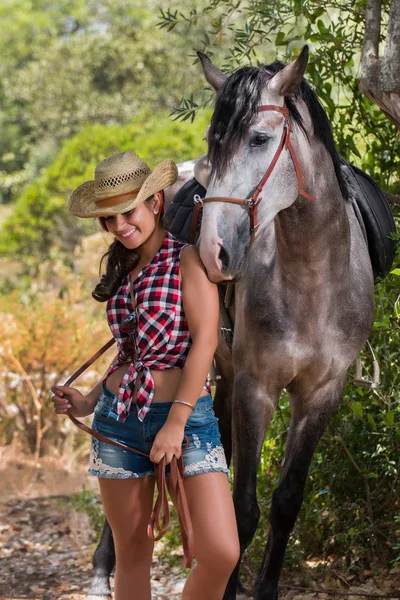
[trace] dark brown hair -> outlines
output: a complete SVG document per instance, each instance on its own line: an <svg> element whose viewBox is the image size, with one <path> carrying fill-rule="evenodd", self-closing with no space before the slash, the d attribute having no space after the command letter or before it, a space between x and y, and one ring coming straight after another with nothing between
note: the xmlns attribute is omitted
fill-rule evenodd
<svg viewBox="0 0 400 600"><path fill-rule="evenodd" d="M104 302L108 300L113 296L120 285L123 278L127 276L136 266L138 263L140 255L138 249L128 249L118 240L114 240L110 245L107 252L103 256L100 262L99 272L100 280L92 292L92 297L99 302ZM108 233L108 229L104 217L99 217L99 221L102 228ZM105 273L101 274L102 267L106 259ZM156 227L163 224L160 218L156 223ZM153 196L144 201L147 203L151 201Z"/></svg>

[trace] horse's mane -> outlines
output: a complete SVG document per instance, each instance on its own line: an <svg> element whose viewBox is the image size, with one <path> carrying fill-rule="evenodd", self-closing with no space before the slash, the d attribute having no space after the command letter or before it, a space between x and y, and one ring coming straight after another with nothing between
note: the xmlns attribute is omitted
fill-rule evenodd
<svg viewBox="0 0 400 600"><path fill-rule="evenodd" d="M209 160L213 171L219 177L223 176L232 158L239 147L240 141L258 115L257 108L261 102L261 95L266 82L272 78L277 72L283 69L285 65L278 60L271 64L260 67L243 67L229 76L225 84L217 95L216 104L208 136L209 154ZM302 99L308 108L316 137L322 142L332 158L337 177L343 197L348 199L348 191L340 169L340 159L335 147L331 126L325 111L314 92L304 78L293 98L285 97L286 103L293 121L298 124L307 136L302 118L295 104L296 100Z"/></svg>

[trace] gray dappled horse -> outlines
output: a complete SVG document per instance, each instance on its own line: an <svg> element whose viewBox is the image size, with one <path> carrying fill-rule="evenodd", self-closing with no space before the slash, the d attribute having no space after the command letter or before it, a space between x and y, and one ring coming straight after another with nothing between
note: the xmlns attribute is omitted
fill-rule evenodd
<svg viewBox="0 0 400 600"><path fill-rule="evenodd" d="M290 395L292 414L284 461L278 486L273 495L270 517L271 527L263 562L254 590L256 600L275 600L278 596L277 586L286 545L301 505L308 468L317 443L341 398L348 368L367 339L373 320L373 278L366 242L347 195L327 118L315 95L303 79L308 57L305 49L297 60L285 68L279 63L259 68L246 67L227 78L202 54L202 64L207 80L217 91L216 107L208 137L212 170L206 198L250 198L273 160L287 124L279 109L285 103L289 110L292 148L302 177L300 186L291 154L284 148L259 196L258 215L259 226L250 245L249 217L246 205L223 202L205 203L200 238L200 251L210 278L216 281L235 280L235 301L228 310L236 324L232 355L222 338L216 357L219 375L214 402L228 459L233 447L234 495L242 552L248 546L256 530L259 514L256 496L257 468L266 430L282 390L286 388ZM93 560L96 569L89 598L110 598L109 577L115 563L111 532L107 522ZM236 597L239 564L230 581L224 599L231 600ZM279 110L258 111L261 105L272 105Z"/></svg>
<svg viewBox="0 0 400 600"><path fill-rule="evenodd" d="M309 465L318 442L341 399L348 369L367 340L374 318L373 277L367 245L347 194L327 117L315 94L303 78L308 60L307 46L295 61L286 66L276 62L268 66L242 68L228 77L218 70L205 55L199 54L206 79L217 92L215 109L208 135L210 175L202 218L199 247L209 278L215 282L235 280L235 300L231 312L235 325L231 363L226 351L220 349L219 367L224 371L222 389L217 386L216 401L226 453L233 449L234 497L242 554L254 536L259 518L256 490L257 470L266 430L283 389L288 390L291 406L291 417L284 459L277 488L272 495L268 541L254 590L255 600L277 600L278 583L286 546L300 508ZM241 200L253 197L258 201L258 228L253 231L254 241L250 244L249 209ZM228 585L224 598L232 600L236 597L239 564ZM232 439L225 420L230 414L232 418Z"/></svg>

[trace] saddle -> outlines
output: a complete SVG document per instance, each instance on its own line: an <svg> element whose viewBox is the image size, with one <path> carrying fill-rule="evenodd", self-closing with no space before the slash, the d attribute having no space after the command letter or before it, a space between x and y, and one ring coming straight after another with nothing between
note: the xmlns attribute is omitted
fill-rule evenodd
<svg viewBox="0 0 400 600"><path fill-rule="evenodd" d="M374 277L376 281L382 280L388 273L393 263L396 247L396 242L388 236L396 231L396 225L385 193L371 177L360 169L348 163L341 157L341 169L350 193L350 200L367 242ZM193 176L176 194L168 206L165 215L166 227L170 232L181 240L189 242L191 225L194 208L194 195L204 197L207 191Z"/></svg>
<svg viewBox="0 0 400 600"><path fill-rule="evenodd" d="M368 246L369 254L375 280L382 280L388 273L392 266L396 249L396 242L388 236L396 232L396 225L385 193L371 177L360 169L348 163L340 156L342 171L350 193L350 198L356 215L363 230Z"/></svg>
<svg viewBox="0 0 400 600"><path fill-rule="evenodd" d="M168 205L165 212L164 219L167 229L170 233L183 241L190 242L190 237L192 220L194 208L194 196L198 195L203 198L206 193L206 189L193 177L186 182L180 189Z"/></svg>

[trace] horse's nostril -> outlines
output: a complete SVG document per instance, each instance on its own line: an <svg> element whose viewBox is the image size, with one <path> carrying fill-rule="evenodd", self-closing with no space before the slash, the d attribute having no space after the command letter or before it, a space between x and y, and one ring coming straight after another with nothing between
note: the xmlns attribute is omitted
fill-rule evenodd
<svg viewBox="0 0 400 600"><path fill-rule="evenodd" d="M218 257L221 262L223 267L227 268L229 264L229 255L222 245L220 248L220 249Z"/></svg>

